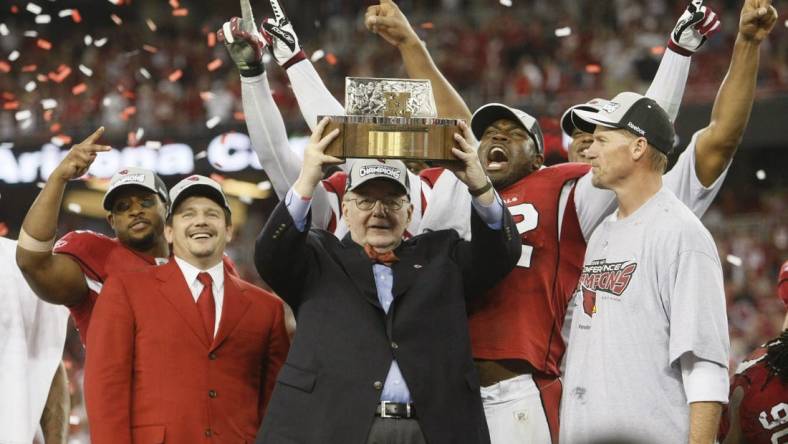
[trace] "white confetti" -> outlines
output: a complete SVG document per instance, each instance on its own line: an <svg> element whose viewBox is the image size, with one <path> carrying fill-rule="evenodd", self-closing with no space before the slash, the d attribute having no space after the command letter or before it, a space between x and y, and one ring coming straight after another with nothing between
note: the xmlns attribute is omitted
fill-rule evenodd
<svg viewBox="0 0 788 444"><path fill-rule="evenodd" d="M135 134L135 138L139 141L140 139L141 141L143 137L145 132L143 128L141 127L139 128L138 128Z"/></svg>
<svg viewBox="0 0 788 444"><path fill-rule="evenodd" d="M193 157L197 160L199 160L207 157L208 155L207 151L205 150L199 152Z"/></svg>
<svg viewBox="0 0 788 444"><path fill-rule="evenodd" d="M272 187L270 181L262 181L257 184L257 188L263 191L267 191L271 189Z"/></svg>
<svg viewBox="0 0 788 444"><path fill-rule="evenodd" d="M110 14L112 15L110 16L112 20L116 25L121 26L122 24L123 23L121 18L114 14Z"/></svg>
<svg viewBox="0 0 788 444"><path fill-rule="evenodd" d="M726 257L727 262L733 265L738 267L742 265L742 259L737 256L730 254L729 253Z"/></svg>
<svg viewBox="0 0 788 444"><path fill-rule="evenodd" d="M84 65L80 64L79 67L79 69L85 76L90 77L92 76L93 72L92 70Z"/></svg>
<svg viewBox="0 0 788 444"><path fill-rule="evenodd" d="M105 107L107 107L111 105L112 101L111 97L107 96L102 101L102 105Z"/></svg>
<svg viewBox="0 0 788 444"><path fill-rule="evenodd" d="M144 68L140 68L139 72L140 72L141 75L147 79L151 79L151 75L148 70Z"/></svg>
<svg viewBox="0 0 788 444"><path fill-rule="evenodd" d="M97 40L96 39L94 43L96 47L103 47L107 42L109 40L105 37Z"/></svg>
<svg viewBox="0 0 788 444"><path fill-rule="evenodd" d="M765 180L766 178L766 173L765 171L761 169L756 172L756 178L759 180Z"/></svg>
<svg viewBox="0 0 788 444"><path fill-rule="evenodd" d="M511 7L512 5L512 1L510 0L499 0L500 4L507 7Z"/></svg>
<svg viewBox="0 0 788 444"><path fill-rule="evenodd" d="M119 0L107 0L114 5L119 5Z"/></svg>
<svg viewBox="0 0 788 444"><path fill-rule="evenodd" d="M42 8L38 5L31 2L26 5L26 10L31 13L35 15L39 15L42 11Z"/></svg>
<svg viewBox="0 0 788 444"><path fill-rule="evenodd" d="M571 35L572 31L570 27L564 27L560 28L555 29L555 36L558 37L566 37L570 35Z"/></svg>
<svg viewBox="0 0 788 444"><path fill-rule="evenodd" d="M0 35L5 36L9 35L10 32L6 24L4 23L0 23Z"/></svg>
<svg viewBox="0 0 788 444"><path fill-rule="evenodd" d="M79 416L77 415L70 415L69 420L69 424L72 425L79 425L81 421Z"/></svg>
<svg viewBox="0 0 788 444"><path fill-rule="evenodd" d="M239 200L243 203L247 205L251 205L253 202L253 198L248 196L239 196Z"/></svg>
<svg viewBox="0 0 788 444"><path fill-rule="evenodd" d="M52 137L50 140L50 142L54 145L58 147L62 147L64 144L64 140L58 137Z"/></svg>
<svg viewBox="0 0 788 444"><path fill-rule="evenodd" d="M12 62L16 61L19 57L20 55L19 51L15 50L11 52L8 57L8 60Z"/></svg>
<svg viewBox="0 0 788 444"><path fill-rule="evenodd" d="M24 120L20 125L20 129L25 130L26 130L32 127L33 122L32 119L26 119L28 120Z"/></svg>
<svg viewBox="0 0 788 444"><path fill-rule="evenodd" d="M161 148L162 145L161 142L157 141L147 141L145 145L146 148L151 149L157 149Z"/></svg>
<svg viewBox="0 0 788 444"><path fill-rule="evenodd" d="M42 100L41 101L42 108L45 110L53 109L57 107L57 102L56 100L51 98L47 98Z"/></svg>
<svg viewBox="0 0 788 444"><path fill-rule="evenodd" d="M46 14L41 14L43 15L37 15L35 18L35 23L38 24L46 24L51 22L51 16Z"/></svg>
<svg viewBox="0 0 788 444"><path fill-rule="evenodd" d="M37 182L36 185L39 189L43 189L45 187L46 183L47 182Z"/></svg>
<svg viewBox="0 0 788 444"><path fill-rule="evenodd" d="M58 17L63 18L71 17L72 13L72 9L64 9L60 11L59 10Z"/></svg>
<svg viewBox="0 0 788 444"><path fill-rule="evenodd" d="M316 62L321 59L325 56L325 52L321 49L317 49L319 50L314 51L310 59L312 63Z"/></svg>
<svg viewBox="0 0 788 444"><path fill-rule="evenodd" d="M26 84L25 84L24 88L27 92L31 92L35 90L37 86L36 82L34 81L30 81Z"/></svg>
<svg viewBox="0 0 788 444"><path fill-rule="evenodd" d="M221 120L221 116L214 116L206 122L206 127L210 129L214 128L215 127L219 124Z"/></svg>
<svg viewBox="0 0 788 444"><path fill-rule="evenodd" d="M25 31L23 34L25 37L34 38L38 37L38 32L34 30L27 30L29 31Z"/></svg>
<svg viewBox="0 0 788 444"><path fill-rule="evenodd" d="M84 38L84 42L85 46L89 46L93 43L93 39L91 35L87 34Z"/></svg>
<svg viewBox="0 0 788 444"><path fill-rule="evenodd" d="M146 24L148 27L152 32L156 32L157 31L157 27L155 23L149 18L147 19L146 20Z"/></svg>
<svg viewBox="0 0 788 444"><path fill-rule="evenodd" d="M31 118L33 116L32 115L31 111L27 110L23 110L15 113L15 119L18 121L26 120Z"/></svg>
<svg viewBox="0 0 788 444"><path fill-rule="evenodd" d="M788 28L788 20L786 20L785 23L785 27Z"/></svg>
<svg viewBox="0 0 788 444"><path fill-rule="evenodd" d="M80 214L82 211L82 206L77 203L69 203L67 207L69 211L74 212L72 213Z"/></svg>

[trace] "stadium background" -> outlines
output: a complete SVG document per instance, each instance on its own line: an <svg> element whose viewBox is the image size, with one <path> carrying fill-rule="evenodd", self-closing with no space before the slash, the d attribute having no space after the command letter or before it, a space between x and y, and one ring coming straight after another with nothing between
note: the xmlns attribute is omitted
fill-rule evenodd
<svg viewBox="0 0 788 444"><path fill-rule="evenodd" d="M96 163L93 179L71 183L61 217L60 234L76 228L109 233L98 206L102 189L115 167L132 160L158 170L170 187L188 173L214 174L234 196L237 236L229 250L245 278L259 282L251 263L251 244L276 201L245 135L238 76L224 48L215 42L214 32L227 18L239 14L236 2L205 2L182 0L24 0L0 4L0 234L16 238L24 214L64 150L102 124L108 129L103 140L122 151ZM506 102L541 116L550 163L565 159L557 118L567 106L596 97L609 97L622 90L645 91L657 67L669 32L687 3L673 0L618 0L606 2L558 0L415 0L398 2L430 49L435 61L473 109L488 101ZM788 24L788 4L777 2L780 21L763 47L756 102L747 132L719 196L703 220L715 238L724 267L734 365L755 346L778 333L785 311L775 295L776 271L788 255ZM361 18L370 2L341 0L282 0L304 48L336 97L344 97L344 76L404 77L396 50L364 29ZM738 21L739 1L707 1L722 17L722 28L694 58L684 101L676 124L682 148L693 132L707 124L714 97L727 68ZM75 408L71 418L71 443L89 442L81 395L81 375L84 352L72 328L65 351ZM303 145L307 132L283 70L268 62L268 75L294 144ZM258 21L271 13L267 1L253 0Z"/></svg>

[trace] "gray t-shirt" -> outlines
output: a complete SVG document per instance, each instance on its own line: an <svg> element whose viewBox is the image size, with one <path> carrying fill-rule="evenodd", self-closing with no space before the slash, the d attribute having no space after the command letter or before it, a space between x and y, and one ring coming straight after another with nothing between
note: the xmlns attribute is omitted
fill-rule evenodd
<svg viewBox="0 0 788 444"><path fill-rule="evenodd" d="M575 304L566 358L566 369L561 410L561 443L587 443L617 437L640 443L686 443L689 429L689 409L683 387L679 358L686 353L693 353L697 358L714 362L727 368L729 349L727 322L721 265L713 239L695 215L664 187L630 217L618 221L614 212L592 233L585 256L583 271L572 304Z"/></svg>

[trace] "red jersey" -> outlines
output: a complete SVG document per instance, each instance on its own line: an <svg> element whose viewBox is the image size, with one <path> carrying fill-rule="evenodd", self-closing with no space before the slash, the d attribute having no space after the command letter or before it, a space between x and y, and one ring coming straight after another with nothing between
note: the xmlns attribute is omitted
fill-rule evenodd
<svg viewBox="0 0 788 444"><path fill-rule="evenodd" d="M78 304L68 307L73 317L83 343L85 344L91 315L102 286L109 276L115 273L137 271L149 266L153 266L167 262L167 258L155 258L133 250L123 245L119 240L91 231L72 231L63 236L54 246L53 253L69 255L77 261L84 273L89 290L87 298ZM237 276L237 272L231 259L225 255L224 260L225 267L228 272Z"/></svg>
<svg viewBox="0 0 788 444"><path fill-rule="evenodd" d="M537 370L549 375L560 376L560 364L565 348L561 333L567 306L581 272L586 245L574 204L574 181L587 173L591 166L579 164L562 164L536 171L500 192L501 196L513 217L522 239L522 253L517 267L476 305L470 308L469 326L474 358L495 360L510 359L526 360Z"/></svg>
<svg viewBox="0 0 788 444"><path fill-rule="evenodd" d="M724 439L728 432L731 420L740 422L742 441L751 444L779 444L788 443L788 383L782 381L779 376L771 374L763 358L767 349L763 346L755 351L751 356L740 365L731 385L730 393L732 398L734 390L738 387L742 387L744 394L740 405L738 418L729 418L729 411L724 412L721 420L719 439Z"/></svg>

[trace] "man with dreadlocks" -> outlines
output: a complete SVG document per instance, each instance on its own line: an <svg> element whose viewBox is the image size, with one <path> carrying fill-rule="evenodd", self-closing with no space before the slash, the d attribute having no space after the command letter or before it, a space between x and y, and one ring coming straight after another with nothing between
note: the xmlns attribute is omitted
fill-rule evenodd
<svg viewBox="0 0 788 444"><path fill-rule="evenodd" d="M725 444L747 443L752 444L788 443L788 314L782 334L759 348L746 360L738 368L731 387L729 411L724 413L720 429L719 439ZM778 280L778 294L788 309L788 260L781 267Z"/></svg>

